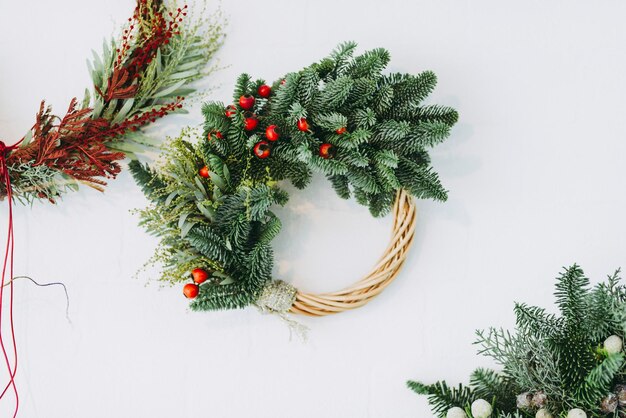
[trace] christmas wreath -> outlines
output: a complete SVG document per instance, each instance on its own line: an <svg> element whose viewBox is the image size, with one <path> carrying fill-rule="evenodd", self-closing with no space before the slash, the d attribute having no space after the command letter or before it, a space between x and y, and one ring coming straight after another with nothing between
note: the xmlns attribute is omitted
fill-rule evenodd
<svg viewBox="0 0 626 418"><path fill-rule="evenodd" d="M626 332L626 286L620 284L619 271L608 277L607 281L592 287L580 268L575 264L563 272L557 279L555 297L561 316L549 313L545 309L520 303L515 305L516 325L515 332L492 328L486 331L477 331L477 342L480 353L490 357L503 367L501 372L479 368L472 374L469 386L449 387L444 381L428 385L412 381L407 385L419 394L427 395L436 416L451 418L485 418L489 417L510 418L532 417L541 418L563 417L572 418L601 417L623 417L626 413L626 364L623 343Z"/></svg>
<svg viewBox="0 0 626 418"><path fill-rule="evenodd" d="M166 6L161 0L138 0L133 15L123 29L119 39L104 42L102 55L94 54L93 61L88 63L93 83L93 92L86 88L83 100L72 99L64 116L55 116L42 100L34 125L22 139L12 146L0 145L0 153L4 160L2 166L10 181L10 187L5 184L1 185L0 194L24 202L45 199L54 203L64 192L76 189L80 183L101 190L106 183L105 179L115 177L120 171L119 161L153 142L138 129L171 112L181 112L183 99L195 91L189 84L208 73L207 64L222 43L222 26L214 21L199 20L187 23L187 7Z"/></svg>
<svg viewBox="0 0 626 418"><path fill-rule="evenodd" d="M147 230L162 238L154 258L165 266L161 279L167 282L186 282L182 293L191 300L192 310L211 310L240 308L253 304L270 311L325 315L361 306L382 291L400 269L413 238L415 211L412 197L445 200L447 195L431 165L427 149L444 140L457 120L457 112L449 107L421 104L436 85L435 73L427 71L417 75L383 72L390 58L387 49L375 49L353 58L356 43L344 43L328 57L297 72L289 73L271 85L244 74L238 78L234 92L235 105L213 102L203 105L204 129L200 138L190 129L168 144L161 163L156 169L133 161L131 168L133 175L153 204L140 212L141 222ZM371 274L353 286L340 292L317 295L302 293L283 281L272 281L273 257L271 243L280 231L282 221L271 211L272 205L284 205L289 198L278 181L289 180L296 188L306 188L314 170L325 174L340 197L347 198L353 196L376 216L386 215L393 209L395 220L391 244Z"/></svg>

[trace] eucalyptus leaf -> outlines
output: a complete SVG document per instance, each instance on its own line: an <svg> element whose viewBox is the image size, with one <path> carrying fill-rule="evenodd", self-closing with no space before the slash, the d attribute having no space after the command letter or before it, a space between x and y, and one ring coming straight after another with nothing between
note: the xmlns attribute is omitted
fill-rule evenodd
<svg viewBox="0 0 626 418"><path fill-rule="evenodd" d="M161 74L163 70L162 57L161 52L161 48L158 48L157 51L155 59L156 61L156 75L158 78Z"/></svg>
<svg viewBox="0 0 626 418"><path fill-rule="evenodd" d="M173 80L176 79L186 79L193 76L198 75L198 71L194 69L190 69L190 70L178 72L171 75L170 76L169 78Z"/></svg>
<svg viewBox="0 0 626 418"><path fill-rule="evenodd" d="M185 222L189 215L189 213L183 213L179 218L178 223L178 227L180 230L184 226Z"/></svg>
<svg viewBox="0 0 626 418"><path fill-rule="evenodd" d="M111 53L108 42L107 42L106 38L103 38L103 58L108 61L110 57Z"/></svg>
<svg viewBox="0 0 626 418"><path fill-rule="evenodd" d="M113 141L111 142L107 142L107 145L109 148L121 151L125 153L141 153L145 148L141 145L133 142L117 141Z"/></svg>
<svg viewBox="0 0 626 418"><path fill-rule="evenodd" d="M222 191L218 188L214 188L213 193L213 201L218 202L223 195Z"/></svg>
<svg viewBox="0 0 626 418"><path fill-rule="evenodd" d="M212 208L204 205L200 202L197 202L196 205L198 209L205 217L211 221L215 220L215 210Z"/></svg>
<svg viewBox="0 0 626 418"><path fill-rule="evenodd" d="M152 96L152 98L156 98L165 97L169 96L186 83L186 80L181 80L173 84L168 87L157 92Z"/></svg>
<svg viewBox="0 0 626 418"><path fill-rule="evenodd" d="M169 194L164 203L165 206L169 206L172 202L174 198L178 195L178 191L174 191Z"/></svg>
<svg viewBox="0 0 626 418"><path fill-rule="evenodd" d="M85 91L83 100L81 106L82 109L88 108L90 103L91 97L89 89L85 88Z"/></svg>
<svg viewBox="0 0 626 418"><path fill-rule="evenodd" d="M223 285L225 285L235 283L234 279L231 277L226 277L218 284ZM214 274L215 276L215 273Z"/></svg>
<svg viewBox="0 0 626 418"><path fill-rule="evenodd" d="M118 99L112 99L108 104L105 111L103 115L104 118L107 119L111 120L116 108L118 103Z"/></svg>
<svg viewBox="0 0 626 418"><path fill-rule="evenodd" d="M213 183L219 188L223 190L224 190L228 187L227 186L224 180L216 173L210 170L209 175Z"/></svg>
<svg viewBox="0 0 626 418"><path fill-rule="evenodd" d="M198 187L198 188L208 199L208 196L206 190L204 186L198 177L194 177L195 182Z"/></svg>
<svg viewBox="0 0 626 418"><path fill-rule="evenodd" d="M93 116L95 117L99 117L102 111L104 106L104 102L100 96L96 96L94 99L94 106L92 112Z"/></svg>
<svg viewBox="0 0 626 418"><path fill-rule="evenodd" d="M126 117L132 108L134 104L135 100L134 98L124 99L124 104L115 117L112 122L115 124L121 123Z"/></svg>
<svg viewBox="0 0 626 418"><path fill-rule="evenodd" d="M187 222L181 229L181 238L186 238L184 237L188 234L192 227L196 225L198 223L196 222Z"/></svg>
<svg viewBox="0 0 626 418"><path fill-rule="evenodd" d="M20 147L26 147L31 141L33 137L33 133L32 129L30 130L28 130L26 134L25 134L21 143L20 142Z"/></svg>
<svg viewBox="0 0 626 418"><path fill-rule="evenodd" d="M102 62L100 57L96 51L92 49L91 51L93 56L93 64L94 70L98 72L99 73L103 73L104 71L104 66Z"/></svg>
<svg viewBox="0 0 626 418"><path fill-rule="evenodd" d="M179 71L184 71L189 69L196 68L203 66L205 62L206 62L204 58L199 59L183 63L175 68Z"/></svg>
<svg viewBox="0 0 626 418"><path fill-rule="evenodd" d="M96 85L99 84L100 84L100 79L99 81L98 75L93 66L91 60L87 59L86 58L86 62L89 74L91 75L92 79Z"/></svg>
<svg viewBox="0 0 626 418"><path fill-rule="evenodd" d="M172 93L171 96L179 96L183 97L188 96L195 92L197 90L193 88L180 88Z"/></svg>
<svg viewBox="0 0 626 418"><path fill-rule="evenodd" d="M139 131L127 131L123 138L127 141L132 141L142 145L153 147L157 147L161 142L161 140L144 134L142 131L138 130Z"/></svg>
<svg viewBox="0 0 626 418"><path fill-rule="evenodd" d="M194 195L196 198L196 200L201 201L205 200L205 196L200 191L196 190L194 190Z"/></svg>

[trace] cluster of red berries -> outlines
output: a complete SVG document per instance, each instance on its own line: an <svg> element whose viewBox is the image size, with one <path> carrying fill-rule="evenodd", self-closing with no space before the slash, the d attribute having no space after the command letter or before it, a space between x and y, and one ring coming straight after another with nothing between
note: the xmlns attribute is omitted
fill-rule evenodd
<svg viewBox="0 0 626 418"><path fill-rule="evenodd" d="M121 66L126 56L130 51L131 47L130 42L133 37L133 30L145 23L149 24L149 33L143 43L134 50L130 56L131 61L125 66L134 79L141 76L142 70L145 66L151 63L159 48L163 45L169 44L171 38L175 35L179 35L179 23L183 21L183 17L187 15L187 5L181 8L177 8L176 12L169 12L169 19L166 19L158 8L150 4L145 0L140 0L134 12L133 18L129 19L130 25L124 32L121 46L117 50L116 65Z"/></svg>
<svg viewBox="0 0 626 418"><path fill-rule="evenodd" d="M265 139L256 143L253 148L253 154L260 159L265 159L270 156L272 148L271 144L277 141L281 135L277 125L269 125L265 130ZM244 110L244 129L249 132L255 130L259 124L259 120L257 116L253 111L256 100L254 96L250 94L246 94L239 97L239 107ZM319 148L319 156L325 159L329 159L334 157L336 153L335 147L329 143L322 143ZM296 128L302 132L310 132L310 128L309 123L306 118L301 118L296 121ZM261 85L257 90L258 97L269 98L272 92L271 86L266 85ZM235 105L228 105L225 111L226 117L232 117L238 110ZM341 127L334 132L341 135L347 132L346 127ZM221 138L221 134L217 132L216 137ZM208 169L205 174L208 176ZM211 139L211 133L208 138ZM284 79L281 84L285 83Z"/></svg>
<svg viewBox="0 0 626 418"><path fill-rule="evenodd" d="M259 121L253 110L256 100L254 96L250 94L240 96L239 105L244 111L244 129L247 131L253 131L257 128ZM275 125L271 125L266 128L266 136L267 140L262 140L256 143L252 151L257 158L264 159L270 156L271 150L270 142L273 142L279 139L278 127ZM261 85L257 90L258 96L262 98L269 98L272 92L271 86L265 85ZM232 105L226 108L226 115L230 117L236 112L236 107Z"/></svg>
<svg viewBox="0 0 626 418"><path fill-rule="evenodd" d="M194 299L199 293L199 285L205 282L209 277L209 272L203 269L199 268L192 269L191 275L194 282L186 284L183 288L183 295L189 299Z"/></svg>
<svg viewBox="0 0 626 418"><path fill-rule="evenodd" d="M334 157L336 153L336 149L333 144L327 143L322 143L319 148L319 156L325 159L329 159ZM299 131L305 132L309 132L309 126L308 122L306 118L300 118L297 122L297 127ZM341 127L334 132L341 135L347 132L346 127Z"/></svg>

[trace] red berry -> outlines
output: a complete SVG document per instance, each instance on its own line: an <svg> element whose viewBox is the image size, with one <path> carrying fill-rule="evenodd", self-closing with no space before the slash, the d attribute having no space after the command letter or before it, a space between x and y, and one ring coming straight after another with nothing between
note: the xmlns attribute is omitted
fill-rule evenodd
<svg viewBox="0 0 626 418"><path fill-rule="evenodd" d="M240 97L239 102L240 107L245 110L249 110L253 108L255 102L255 98L251 95L247 94Z"/></svg>
<svg viewBox="0 0 626 418"><path fill-rule="evenodd" d="M309 125L306 119L304 118L300 118L297 122L297 126L298 130L305 132L309 130Z"/></svg>
<svg viewBox="0 0 626 418"><path fill-rule="evenodd" d="M244 124L244 129L248 131L252 131L256 128L258 124L258 120L255 115L251 112L246 112L244 115L245 119Z"/></svg>
<svg viewBox="0 0 626 418"><path fill-rule="evenodd" d="M278 131L278 127L275 125L271 125L266 128L266 138L270 141L274 141L278 140L280 136Z"/></svg>
<svg viewBox="0 0 626 418"><path fill-rule="evenodd" d="M207 140L212 140L212 135L216 135L214 136L219 139L223 139L223 136L220 131L216 131L212 132L209 132L207 136Z"/></svg>
<svg viewBox="0 0 626 418"><path fill-rule="evenodd" d="M344 134L347 130L346 127L342 127L338 129L335 132L340 135Z"/></svg>
<svg viewBox="0 0 626 418"><path fill-rule="evenodd" d="M235 106L233 105L229 105L228 107L227 105L226 111L225 113L227 117L230 117L236 114L237 110Z"/></svg>
<svg viewBox="0 0 626 418"><path fill-rule="evenodd" d="M193 283L187 283L183 288L183 293L186 298L190 299L194 299L199 293L199 287L197 284Z"/></svg>
<svg viewBox="0 0 626 418"><path fill-rule="evenodd" d="M270 156L271 151L269 143L266 141L261 141L257 143L256 143L253 149L253 151L254 155L261 159L264 159Z"/></svg>
<svg viewBox="0 0 626 418"><path fill-rule="evenodd" d="M325 144L320 145L319 152L319 156L325 159L329 159L335 156L335 147L331 144L327 143L323 143Z"/></svg>
<svg viewBox="0 0 626 418"><path fill-rule="evenodd" d="M196 284L200 284L204 282L208 279L209 275L207 271L203 269L199 268L196 268L191 271L192 278L193 276L193 280Z"/></svg>
<svg viewBox="0 0 626 418"><path fill-rule="evenodd" d="M280 83L282 85L284 85L286 83L286 79L282 79Z"/></svg>
<svg viewBox="0 0 626 418"><path fill-rule="evenodd" d="M209 176L209 170L207 166L206 165L201 168L200 169L198 173L201 177L206 178L210 177Z"/></svg>
<svg viewBox="0 0 626 418"><path fill-rule="evenodd" d="M271 94L271 87L267 85L261 85L258 89L258 95L264 98L268 98Z"/></svg>

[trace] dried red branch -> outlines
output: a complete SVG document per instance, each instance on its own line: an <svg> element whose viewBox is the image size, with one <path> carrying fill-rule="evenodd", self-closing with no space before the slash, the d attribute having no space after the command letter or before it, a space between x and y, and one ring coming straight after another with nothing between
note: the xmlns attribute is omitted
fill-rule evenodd
<svg viewBox="0 0 626 418"><path fill-rule="evenodd" d="M98 92L106 102L116 99L127 99L135 96L138 86L135 80L141 78L145 70L155 57L160 47L169 43L173 35L179 35L178 26L186 14L187 5L182 8L178 8L176 13L169 12L167 19L163 15L160 1L139 0L138 5L134 12L133 17L129 19L130 24L124 31L122 38L122 43L117 50L117 55L111 75L107 81L106 93L95 87ZM134 41L135 46L131 48L131 40L136 37Z"/></svg>
<svg viewBox="0 0 626 418"><path fill-rule="evenodd" d="M65 116L60 119L51 115L50 110L42 103L33 128L33 138L29 144L12 152L6 160L9 165L22 162L31 162L34 166L45 165L60 171L82 182L92 185L105 185L103 178L114 178L120 171L119 161L125 157L124 153L112 151L106 144L117 139L129 130L135 131L142 126L166 115L177 108L182 107L182 97L178 97L176 101L135 116L118 124L113 124L108 120L103 118L91 119L91 109L76 109L77 100L73 98Z"/></svg>
<svg viewBox="0 0 626 418"><path fill-rule="evenodd" d="M127 68L114 67L113 72L107 83L106 93L103 93L96 85L96 89L103 98L105 102L109 102L114 99L126 99L134 97L138 88L138 84L133 83L133 78L131 77Z"/></svg>

